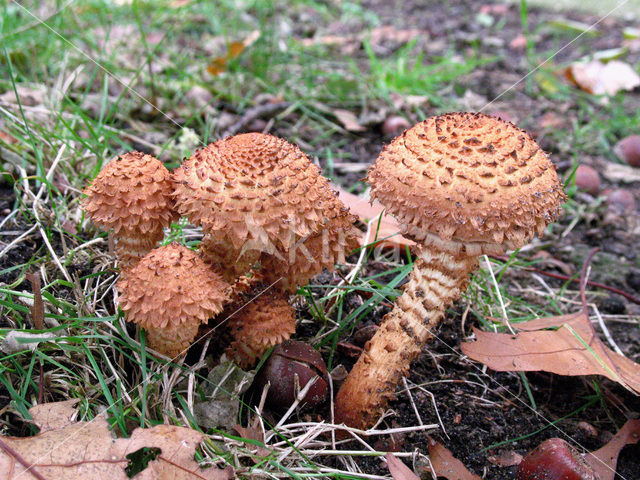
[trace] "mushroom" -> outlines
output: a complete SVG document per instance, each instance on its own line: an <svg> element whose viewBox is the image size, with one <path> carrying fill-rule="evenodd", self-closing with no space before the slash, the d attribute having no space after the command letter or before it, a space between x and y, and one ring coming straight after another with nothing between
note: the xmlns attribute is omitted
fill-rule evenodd
<svg viewBox="0 0 640 480"><path fill-rule="evenodd" d="M119 303L128 320L139 325L146 330L149 346L159 352L173 358L185 354L197 334L199 326L222 311L224 303L229 299L229 285L216 273L193 251L175 243L153 249L127 272L126 277L119 280L117 287L120 294Z"/></svg>
<svg viewBox="0 0 640 480"><path fill-rule="evenodd" d="M298 147L280 138L260 133L248 133L226 138L209 145L193 154L173 173L176 182L175 197L178 211L195 224L201 225L205 234L202 245L204 257L232 276L246 273L248 266L274 256L289 264L292 251L297 255L301 245L311 241L318 255L314 258L315 271L319 272L323 267L333 268L336 257L333 252L343 252L355 243L356 233L353 226L354 220L318 169ZM325 230L329 231L322 237L327 243L325 249L317 248L319 235Z"/></svg>
<svg viewBox="0 0 640 480"><path fill-rule="evenodd" d="M130 267L155 246L163 237L163 229L179 217L173 207L174 202L172 197L173 185L171 174L159 160L150 155L134 151L120 156L107 164L84 191L86 197L82 202L84 208L94 223L106 230L113 229L117 241L116 254L123 268Z"/></svg>
<svg viewBox="0 0 640 480"><path fill-rule="evenodd" d="M371 186L371 197L380 201L399 221L401 232L418 243L414 268L404 290L374 336L365 346L364 351L342 386L336 398L336 422L359 428L371 427L393 394L399 379L408 373L411 362L419 353L444 315L445 311L465 290L482 254L501 253L505 248L518 249L537 234L542 235L547 225L557 217L565 196L553 164L530 136L510 123L483 114L451 113L427 119L407 130L385 147L369 171L367 179Z"/></svg>
<svg viewBox="0 0 640 480"><path fill-rule="evenodd" d="M295 312L289 304L286 296L281 292L266 292L260 295L261 287L256 287L253 292L242 295L241 299L226 309L230 312L228 316L228 327L234 337L234 339L226 351L227 355L243 368L251 367L270 348L290 338L295 331L296 323Z"/></svg>

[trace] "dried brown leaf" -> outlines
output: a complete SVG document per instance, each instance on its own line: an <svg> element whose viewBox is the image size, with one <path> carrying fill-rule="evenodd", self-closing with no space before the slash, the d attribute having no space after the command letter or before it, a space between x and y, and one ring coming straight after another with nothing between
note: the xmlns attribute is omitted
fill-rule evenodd
<svg viewBox="0 0 640 480"><path fill-rule="evenodd" d="M597 473L600 480L614 480L618 456L623 447L629 444L636 444L640 439L640 419L628 420L625 424L607 444L598 450L587 454L584 459L594 470Z"/></svg>
<svg viewBox="0 0 640 480"><path fill-rule="evenodd" d="M247 48L255 42L260 36L260 31L254 29L246 38L241 41L230 42L227 46L227 51L226 55L214 58L207 68L207 72L214 76L216 76L225 71L228 62L237 57Z"/></svg>
<svg viewBox="0 0 640 480"><path fill-rule="evenodd" d="M452 453L441 444L437 442L428 436L428 444L429 456L432 467L438 477L443 477L449 480L480 480L480 477L472 473L457 459L452 454Z"/></svg>
<svg viewBox="0 0 640 480"><path fill-rule="evenodd" d="M335 186L332 187L338 191L340 200L350 209L353 214L357 215L362 222L367 223L369 220L376 219L373 223L368 236L364 233L361 242L362 245L376 244L391 247L413 247L416 243L404 237L399 232L399 227L397 221L392 217L388 215L383 215L379 222L377 218L383 212L384 208L379 202L370 203L369 201ZM385 239L381 240L376 242L376 239Z"/></svg>
<svg viewBox="0 0 640 480"><path fill-rule="evenodd" d="M520 331L517 335L487 332L475 329L476 341L464 342L461 346L463 353L497 371L545 371L563 375L575 376L580 375L602 375L640 394L640 366L629 359L610 350L594 334L588 318L583 312L574 314L537 319L513 325Z"/></svg>
<svg viewBox="0 0 640 480"><path fill-rule="evenodd" d="M364 126L359 123L358 119L354 113L347 110L341 109L333 109L332 112L334 115L340 122L346 130L354 132L361 132L367 130Z"/></svg>
<svg viewBox="0 0 640 480"><path fill-rule="evenodd" d="M412 472L405 464L391 453L387 453L385 457L387 464L387 466L394 480L419 480L419 477Z"/></svg>
<svg viewBox="0 0 640 480"><path fill-rule="evenodd" d="M161 449L160 455L149 463L146 469L134 478L142 480L194 480L198 479L223 480L235 478L231 467L221 469L214 467L201 469L193 459L196 448L204 438L203 434L188 428L166 425L159 425L148 429L136 428L130 438L114 438L104 417L100 415L88 422L72 422L71 419L75 413L73 406L78 400L38 405L30 409L34 421L40 428L40 434L30 437L0 437L0 472L7 473L7 480L41 478L49 480L105 480L128 479L125 469L129 463L127 455L144 447Z"/></svg>
<svg viewBox="0 0 640 480"><path fill-rule="evenodd" d="M640 85L640 77L632 67L626 63L616 60L605 63L598 60L594 60L586 63L582 62L573 64L566 69L565 74L568 79L583 90L591 94L600 95L604 94L613 95L619 91L624 90L632 90Z"/></svg>
<svg viewBox="0 0 640 480"><path fill-rule="evenodd" d="M237 425L232 428L244 439L253 440L264 444L264 437L263 432L261 429L254 427L242 427L241 425ZM249 442L245 442L246 447L254 453L258 458L253 458L253 462L257 463L263 460L259 459L269 456L272 452L268 448Z"/></svg>

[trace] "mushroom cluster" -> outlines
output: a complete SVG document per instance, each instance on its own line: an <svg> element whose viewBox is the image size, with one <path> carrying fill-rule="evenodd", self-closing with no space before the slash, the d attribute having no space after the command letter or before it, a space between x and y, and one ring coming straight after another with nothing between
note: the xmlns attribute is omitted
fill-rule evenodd
<svg viewBox="0 0 640 480"><path fill-rule="evenodd" d="M419 244L413 270L404 290L374 336L366 345L363 353L343 384L336 398L336 420L353 427L368 428L374 424L388 400L392 398L399 379L406 375L411 364L427 341L433 337L433 330L443 318L445 311L465 290L482 254L503 252L507 248L517 250L536 235L542 235L547 225L557 217L565 197L553 164L530 136L510 123L483 114L453 113L427 119L404 132L384 148L369 171L367 180L371 186L371 197L378 200L398 219L401 232Z"/></svg>
<svg viewBox="0 0 640 480"><path fill-rule="evenodd" d="M295 330L295 314L286 297L321 271L345 260L345 254L358 246L359 233L354 226L354 218L339 199L319 170L297 146L274 136L254 133L233 136L214 143L196 152L171 174L158 159L138 152L125 154L108 164L85 191L84 208L95 223L106 229L113 229L118 240L117 253L125 274L118 284L120 303L128 319L145 328L151 346L160 352L172 356L185 353L185 348L195 337L199 324L220 313L226 302L229 311L238 310L229 320L229 329L234 339L228 353L244 366L250 366L269 348L291 336ZM204 236L197 254L173 245L152 250L164 236L163 229L181 215L202 228ZM269 292L261 296L257 292L267 287Z"/></svg>

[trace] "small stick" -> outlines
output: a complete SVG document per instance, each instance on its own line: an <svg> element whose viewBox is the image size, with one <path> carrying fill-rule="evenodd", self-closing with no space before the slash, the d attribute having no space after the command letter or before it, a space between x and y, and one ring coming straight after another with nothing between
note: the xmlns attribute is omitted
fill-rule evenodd
<svg viewBox="0 0 640 480"><path fill-rule="evenodd" d="M276 103L269 103L257 106L246 111L238 121L230 126L224 133L222 137L232 136L242 129L253 120L265 115L272 114L285 109L291 105L290 102L278 102Z"/></svg>
<svg viewBox="0 0 640 480"><path fill-rule="evenodd" d="M586 282L586 286L590 286L603 289L622 296L633 303L640 304L640 298L634 296L615 287L589 280ZM580 279L561 274L546 271L532 267L522 267L522 270L534 272L546 276L566 281L576 282L580 282ZM506 261L509 259L505 256L495 255L490 255L490 257L502 261Z"/></svg>

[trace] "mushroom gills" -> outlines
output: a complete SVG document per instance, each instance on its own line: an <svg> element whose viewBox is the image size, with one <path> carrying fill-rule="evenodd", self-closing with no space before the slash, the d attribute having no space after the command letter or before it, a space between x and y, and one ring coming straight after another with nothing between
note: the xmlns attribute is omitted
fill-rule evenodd
<svg viewBox="0 0 640 480"><path fill-rule="evenodd" d="M403 293L396 301L393 310L384 317L380 327L374 336L365 346L364 352L341 388L336 399L336 422L360 428L367 428L375 423L386 404L393 396L399 378L407 374L411 363L418 355L427 341L433 337L432 331L442 319L446 309L466 290L471 273L478 267L478 256L468 255L465 249L449 249L435 242L427 247L419 247L413 271Z"/></svg>

